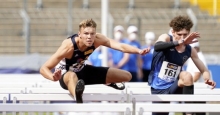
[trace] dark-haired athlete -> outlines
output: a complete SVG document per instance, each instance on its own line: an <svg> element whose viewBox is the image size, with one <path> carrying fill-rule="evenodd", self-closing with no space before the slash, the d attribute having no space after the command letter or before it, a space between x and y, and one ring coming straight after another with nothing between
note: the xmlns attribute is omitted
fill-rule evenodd
<svg viewBox="0 0 220 115"><path fill-rule="evenodd" d="M194 88L192 75L188 72L184 71L182 71L182 67L183 65L187 60L190 56L197 67L203 75L204 80L206 84L211 85L213 89L216 85L215 81L210 80L210 74L208 70L204 65L200 59L198 57L196 50L189 45L190 44L198 41L198 40L194 38L200 38L200 34L198 32L194 32L190 33L190 30L193 25L192 21L187 17L183 16L178 16L174 18L173 18L170 23L170 27L173 29L172 32L173 37L167 34L161 34L155 44L154 49L152 64L152 69L149 76L148 81L148 82L151 87L151 93L154 94L193 94L194 92ZM153 115L168 115L168 113L153 113ZM192 114L190 113L186 113L190 115Z"/></svg>

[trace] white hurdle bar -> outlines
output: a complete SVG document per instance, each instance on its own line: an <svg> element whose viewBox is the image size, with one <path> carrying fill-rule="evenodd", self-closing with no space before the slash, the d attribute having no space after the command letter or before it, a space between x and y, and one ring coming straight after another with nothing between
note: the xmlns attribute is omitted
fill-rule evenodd
<svg viewBox="0 0 220 115"><path fill-rule="evenodd" d="M220 112L220 104L138 104L137 103L136 108L139 113L139 115L142 115L144 111L145 112Z"/></svg>
<svg viewBox="0 0 220 115"><path fill-rule="evenodd" d="M199 95L210 95L208 94L215 95L220 95L220 89L214 88L216 89L194 89L194 94Z"/></svg>
<svg viewBox="0 0 220 115"><path fill-rule="evenodd" d="M133 111L132 106L132 104L124 104L120 103L114 104L115 103L101 104L93 104L89 103L87 104L83 103L85 104L0 104L0 111L17 112L61 112L59 111L68 112L125 112L126 114L127 115L131 115L131 111Z"/></svg>
<svg viewBox="0 0 220 115"><path fill-rule="evenodd" d="M194 101L192 102L199 101L220 101L219 95L184 95L178 94L180 95L174 94L168 94L164 95L165 94L161 95L131 95L131 100L129 101L132 101L132 99L135 99L136 102L145 102L160 101L160 102L163 101L178 101L176 102L181 101Z"/></svg>
<svg viewBox="0 0 220 115"><path fill-rule="evenodd" d="M103 88L85 88L83 95L84 100L90 101L94 100L99 101L118 101L123 102L127 101L127 95L125 90L117 90L110 87L107 87ZM27 88L27 94L69 94L71 93L67 90L65 90L61 88Z"/></svg>
<svg viewBox="0 0 220 115"><path fill-rule="evenodd" d="M0 88L0 94L5 94L18 93L26 93L26 88Z"/></svg>
<svg viewBox="0 0 220 115"><path fill-rule="evenodd" d="M150 89L146 88L127 88L127 94L128 94L127 98L127 102L131 102L132 98L135 98L140 101L142 100L143 101L147 101L146 97L151 95L151 93ZM211 95L215 95L217 96L220 95L220 89L194 89L194 96L197 95L204 95L206 96ZM203 98L202 96L201 100ZM174 99L176 102L175 98ZM212 96L214 97L216 96L214 96Z"/></svg>
<svg viewBox="0 0 220 115"><path fill-rule="evenodd" d="M57 112L61 111L66 112L125 112L126 114L127 115L131 115L131 111L133 111L133 105L131 104L123 104L119 103L115 104L114 103L104 104L93 104L89 103L87 104L0 104L0 111L17 112ZM139 112L139 115L142 115L143 112L220 112L220 104L137 104L135 108L136 108L137 112Z"/></svg>
<svg viewBox="0 0 220 115"><path fill-rule="evenodd" d="M100 94L119 94L126 93L126 91L124 90L117 90L110 87L106 87L102 88L85 88L84 93L84 94L86 93L95 94L99 93ZM55 93L59 94L60 93L69 93L69 91L61 88L61 87L59 88L27 88L27 93L43 93L48 94L52 93L51 94Z"/></svg>
<svg viewBox="0 0 220 115"><path fill-rule="evenodd" d="M36 83L32 83L22 82L17 83L11 82L4 82L0 83L0 88L20 88L31 87L35 87L38 85Z"/></svg>
<svg viewBox="0 0 220 115"><path fill-rule="evenodd" d="M13 99L13 102L16 103L16 101L21 101L19 102L26 101L75 101L75 98L70 94L11 94L11 99ZM100 94L83 94L83 100L84 102L89 101L112 101L125 102L127 99L125 94L119 94L121 95L115 94L110 94L106 95Z"/></svg>
<svg viewBox="0 0 220 115"><path fill-rule="evenodd" d="M125 82L125 86L128 88L150 88L150 87L147 82ZM199 88L212 88L210 86L204 83L194 83L194 88L198 89Z"/></svg>
<svg viewBox="0 0 220 115"><path fill-rule="evenodd" d="M127 88L150 88L150 87L147 82L125 82L126 89ZM60 86L59 82L54 82L50 81L52 82L40 82L36 83L37 85L37 87L48 88L55 88L60 87ZM195 83L194 86L194 88L198 89L199 88L209 88L211 87L204 83ZM84 87L93 88L100 88L104 86L105 87L109 87L104 85L105 84L96 84L94 85L87 85Z"/></svg>
<svg viewBox="0 0 220 115"><path fill-rule="evenodd" d="M194 89L194 94L197 95L210 95L208 94L215 95L220 95L220 89L214 89L207 88L203 89ZM127 94L151 94L151 89L149 88L127 88Z"/></svg>

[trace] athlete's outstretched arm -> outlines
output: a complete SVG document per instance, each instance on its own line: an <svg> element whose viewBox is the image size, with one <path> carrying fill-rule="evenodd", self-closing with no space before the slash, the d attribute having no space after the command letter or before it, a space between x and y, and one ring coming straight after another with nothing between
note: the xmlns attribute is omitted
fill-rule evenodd
<svg viewBox="0 0 220 115"><path fill-rule="evenodd" d="M98 44L96 45L102 45L113 49L118 50L122 52L127 53L139 54L143 55L149 52L150 50L149 48L141 49L137 48L127 44L118 42L112 39L108 38L105 36L101 34L98 34L97 32L96 37L97 38L95 42Z"/></svg>
<svg viewBox="0 0 220 115"><path fill-rule="evenodd" d="M215 82L210 79L210 72L209 71L203 63L199 58L197 54L197 51L193 48L192 47L191 56L191 57L194 63L198 69L199 69L203 76L203 78L206 84L213 86L211 87L214 88L215 88L216 84Z"/></svg>
<svg viewBox="0 0 220 115"><path fill-rule="evenodd" d="M164 34L160 35L157 41L156 42L154 47L155 51L161 51L167 49L173 48L179 45L185 44L189 44L194 43L199 41L194 38L199 38L200 36L201 35L197 32L193 32L190 34L185 38L181 39L177 41L170 41L170 36L166 34Z"/></svg>
<svg viewBox="0 0 220 115"><path fill-rule="evenodd" d="M61 77L61 70L57 70L53 73L50 71L64 58L65 58L69 51L68 51L69 49L67 43L68 45L68 39L64 40L63 42L56 52L41 66L40 70L40 74L44 77L50 80L55 81L59 80L59 77Z"/></svg>
<svg viewBox="0 0 220 115"><path fill-rule="evenodd" d="M173 48L179 45L178 41L170 41L170 36L166 34L161 34L163 35L160 35L154 46L155 51L161 51L167 49Z"/></svg>

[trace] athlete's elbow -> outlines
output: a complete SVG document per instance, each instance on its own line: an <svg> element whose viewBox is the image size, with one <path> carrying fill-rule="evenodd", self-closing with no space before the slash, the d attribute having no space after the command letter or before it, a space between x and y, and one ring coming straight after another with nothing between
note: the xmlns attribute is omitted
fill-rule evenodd
<svg viewBox="0 0 220 115"><path fill-rule="evenodd" d="M42 76L45 77L46 73L46 71L48 68L47 67L43 65L43 67L42 65L39 71Z"/></svg>
<svg viewBox="0 0 220 115"><path fill-rule="evenodd" d="M161 51L162 50L161 45L161 44L157 42L154 46L154 50L157 51Z"/></svg>
<svg viewBox="0 0 220 115"><path fill-rule="evenodd" d="M41 66L39 72L42 76L44 72L44 66Z"/></svg>

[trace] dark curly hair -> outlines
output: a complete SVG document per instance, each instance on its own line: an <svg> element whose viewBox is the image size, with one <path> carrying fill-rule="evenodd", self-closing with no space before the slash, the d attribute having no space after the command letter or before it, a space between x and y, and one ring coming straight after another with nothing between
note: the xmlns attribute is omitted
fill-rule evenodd
<svg viewBox="0 0 220 115"><path fill-rule="evenodd" d="M176 16L178 17L174 17L169 24L171 28L175 31L178 31L176 32L183 30L181 29L185 29L189 31L190 31L191 27L192 29L193 24L191 20L188 16Z"/></svg>

